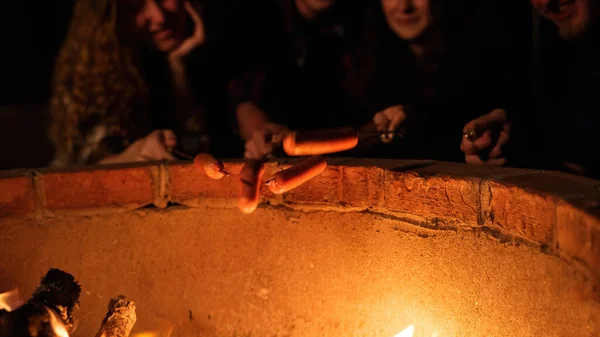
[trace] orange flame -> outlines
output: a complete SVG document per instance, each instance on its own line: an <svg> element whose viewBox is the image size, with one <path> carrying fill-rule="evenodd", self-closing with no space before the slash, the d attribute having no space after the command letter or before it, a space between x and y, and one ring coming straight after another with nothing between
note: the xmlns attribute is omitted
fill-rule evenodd
<svg viewBox="0 0 600 337"><path fill-rule="evenodd" d="M172 327L169 327L165 329L161 329L154 331L144 331L136 333L133 333L129 336L134 337L170 337L172 333Z"/></svg>
<svg viewBox="0 0 600 337"><path fill-rule="evenodd" d="M10 312L16 309L24 304L24 303L20 296L18 288L4 293L0 293L0 310L3 309Z"/></svg>
<svg viewBox="0 0 600 337"><path fill-rule="evenodd" d="M141 332L139 333L133 334L132 337L158 337L159 335L158 333L154 332Z"/></svg>
<svg viewBox="0 0 600 337"><path fill-rule="evenodd" d="M138 332L132 332L129 337L171 337L174 330L174 325L167 320L162 319L158 318L154 318L150 324L150 325Z"/></svg>
<svg viewBox="0 0 600 337"><path fill-rule="evenodd" d="M50 317L49 322L52 329L55 335L59 337L69 337L69 335L61 319L50 309L46 308L48 312Z"/></svg>
<svg viewBox="0 0 600 337"><path fill-rule="evenodd" d="M410 325L402 331L393 337L413 337L415 328L414 329L414 325Z"/></svg>

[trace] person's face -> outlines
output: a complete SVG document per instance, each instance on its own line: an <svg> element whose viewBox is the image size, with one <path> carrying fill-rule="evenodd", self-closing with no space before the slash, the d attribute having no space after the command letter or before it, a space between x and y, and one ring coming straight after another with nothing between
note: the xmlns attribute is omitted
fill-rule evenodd
<svg viewBox="0 0 600 337"><path fill-rule="evenodd" d="M381 0L384 13L389 26L399 38L409 41L419 38L425 31L433 21L429 0Z"/></svg>
<svg viewBox="0 0 600 337"><path fill-rule="evenodd" d="M303 15L311 17L325 11L331 7L335 2L335 0L296 0L296 3L300 10Z"/></svg>
<svg viewBox="0 0 600 337"><path fill-rule="evenodd" d="M572 39L581 36L585 31L590 23L594 8L593 3L596 0L531 0L532 5L546 18L550 20L556 25L561 36L565 39Z"/></svg>
<svg viewBox="0 0 600 337"><path fill-rule="evenodd" d="M128 10L128 15L124 15L124 17L132 28L135 36L139 41L153 46L160 51L165 52L171 51L181 44L185 36L185 10L182 0L121 0Z"/></svg>

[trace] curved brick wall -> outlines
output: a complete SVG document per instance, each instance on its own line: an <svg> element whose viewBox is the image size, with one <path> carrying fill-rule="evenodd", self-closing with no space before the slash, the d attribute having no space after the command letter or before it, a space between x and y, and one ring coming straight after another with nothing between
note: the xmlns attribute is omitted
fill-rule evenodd
<svg viewBox="0 0 600 337"><path fill-rule="evenodd" d="M460 164L420 161L345 159L332 159L327 170L315 179L284 195L274 195L265 188L262 192L262 203L302 209L325 209L343 211L368 211L398 218L415 225L432 229L446 229L461 228L480 231L499 238L501 242L538 246L545 253L558 256L578 267L591 280L590 285L597 295L600 275L600 185L597 181L554 172L472 166ZM76 213L121 212L149 205L166 208L170 202L189 206L236 207L237 183L236 175L242 167L241 162L227 162L226 167L234 175L219 181L211 180L188 163L163 164L88 168L78 171L21 170L0 173L0 218L31 217L38 220L63 212ZM280 164L270 164L266 176L282 168Z"/></svg>

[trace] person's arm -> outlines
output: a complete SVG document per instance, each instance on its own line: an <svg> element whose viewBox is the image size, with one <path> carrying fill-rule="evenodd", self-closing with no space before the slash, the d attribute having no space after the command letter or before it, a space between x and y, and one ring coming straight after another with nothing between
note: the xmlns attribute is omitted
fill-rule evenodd
<svg viewBox="0 0 600 337"><path fill-rule="evenodd" d="M483 46L479 52L480 75L472 93L476 100L478 109L472 111L473 115L463 128L463 135L460 147L465 156L465 162L471 164L482 164L500 166L507 164L508 160L514 161L514 154L509 153L513 130L514 117L528 111L524 85L526 79L518 76L519 63L517 59L494 47Z"/></svg>
<svg viewBox="0 0 600 337"><path fill-rule="evenodd" d="M156 160L174 160L174 157L170 153L177 143L175 134L170 130L156 130L145 137L137 140L121 153L105 157L98 162L100 164L107 164L133 162Z"/></svg>
<svg viewBox="0 0 600 337"><path fill-rule="evenodd" d="M471 164L484 164L500 166L506 163L505 147L510 139L510 134L511 124L507 117L506 112L502 109L496 109L491 112L475 119L469 122L464 126L463 133L463 138L460 147L461 151L465 154L465 162Z"/></svg>
<svg viewBox="0 0 600 337"><path fill-rule="evenodd" d="M286 131L287 127L272 122L268 114L259 104L264 99L266 71L264 67L258 67L253 70L246 73L230 82L228 93L230 105L234 111L238 126L240 136L245 142L245 158L256 159L260 159L274 150L275 145L272 141L272 136Z"/></svg>
<svg viewBox="0 0 600 337"><path fill-rule="evenodd" d="M247 101L238 105L236 109L236 118L238 122L241 138L245 141L249 140L255 132L264 129L267 125L271 123L265 111L264 111L252 101Z"/></svg>
<svg viewBox="0 0 600 337"><path fill-rule="evenodd" d="M72 164L77 155L74 151L74 145L77 132L73 130L69 122L68 105L73 105L72 97L67 89L63 87L57 88L56 83L50 102L50 107L51 121L49 126L48 135L55 148L55 153L52 161L48 166L55 167L65 167Z"/></svg>
<svg viewBox="0 0 600 337"><path fill-rule="evenodd" d="M186 39L174 50L169 53L168 58L168 64L170 69L175 99L175 111L182 112L187 115L193 115L201 113L203 109L200 107L200 103L193 94L190 81L195 79L189 77L190 69L193 74L201 73L195 69L189 67L194 64L200 64L204 66L210 62L210 58L207 54L205 27L204 22L200 14L201 8L194 8L189 1L185 1L183 4L186 11L193 24L194 28L192 35ZM207 118L200 118L204 120Z"/></svg>

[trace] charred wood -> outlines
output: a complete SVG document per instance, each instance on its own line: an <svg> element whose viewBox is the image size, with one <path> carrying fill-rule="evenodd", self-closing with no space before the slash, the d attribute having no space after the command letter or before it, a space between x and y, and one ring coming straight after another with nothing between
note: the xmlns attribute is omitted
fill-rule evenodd
<svg viewBox="0 0 600 337"><path fill-rule="evenodd" d="M40 284L33 293L30 299L22 306L12 311L0 310L0 337L66 337L68 332L73 326L73 313L77 309L81 288L72 275L58 269L50 269L42 279Z"/></svg>
<svg viewBox="0 0 600 337"><path fill-rule="evenodd" d="M128 301L124 296L120 296L111 299L108 305L108 311L101 325L96 337L128 337L136 321L135 302Z"/></svg>

